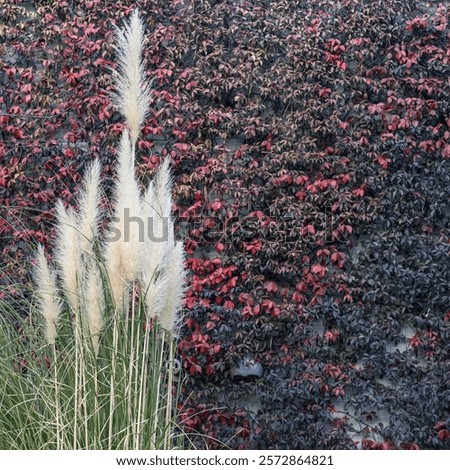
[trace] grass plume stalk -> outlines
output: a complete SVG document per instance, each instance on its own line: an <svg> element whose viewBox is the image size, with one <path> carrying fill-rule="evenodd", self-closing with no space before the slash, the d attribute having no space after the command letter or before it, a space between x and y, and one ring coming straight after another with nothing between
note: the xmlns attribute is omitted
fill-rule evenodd
<svg viewBox="0 0 450 470"><path fill-rule="evenodd" d="M0 449L165 449L179 447L184 440L175 438L177 428L173 395L174 381L173 366L185 276L183 244L174 240L171 196L172 182L168 160L163 162L154 180L142 195L135 174L136 144L148 107L149 85L145 83L141 57L144 27L137 11L130 20L117 34L118 69L115 73L117 87L116 104L127 124L119 145L110 221L105 230L100 231L103 214L99 209L101 194L101 165L97 160L86 171L77 199L77 209L57 203L56 231L57 236L54 248L55 270L48 264L43 246L38 248L34 278L37 302L29 301L30 318L21 318L7 300L0 299ZM163 221L168 220L165 240L139 239L139 232L129 227L128 237L112 241L107 235L117 229L123 236L126 232L124 210L132 217L153 216L159 235L165 230Z"/></svg>
<svg viewBox="0 0 450 470"><path fill-rule="evenodd" d="M55 259L59 269L61 281L65 296L68 303L76 317L78 317L78 313L80 301L80 282L82 274L81 254L79 248L79 232L77 228L77 217L72 207L66 210L62 201L58 201L56 209L57 219L57 238L55 254Z"/></svg>
<svg viewBox="0 0 450 470"><path fill-rule="evenodd" d="M79 205L80 207L78 223L80 228L80 246L82 254L87 255L93 255L93 240L98 239L98 226L100 218L99 205L100 204L101 192L100 184L101 180L101 167L99 161L95 160L88 169L84 179L84 183L79 198Z"/></svg>
<svg viewBox="0 0 450 470"><path fill-rule="evenodd" d="M45 320L45 338L49 344L54 344L57 336L56 328L61 312L61 305L57 289L56 280L56 275L51 271L47 261L43 247L39 244L37 256L37 263L35 272L35 276L37 287L36 292L39 299L39 307L42 315Z"/></svg>
<svg viewBox="0 0 450 470"><path fill-rule="evenodd" d="M111 237L111 241L106 244L105 251L105 261L108 268L108 273L115 304L119 310L123 310L128 305L125 305L130 283L138 277L140 264L140 239L139 226L135 224L126 224L129 219L124 217L127 210L130 218L142 219L140 194L138 184L135 177L134 162L135 158L132 149L128 131L123 131L118 155L117 174L114 195L114 205L113 218L109 229L122 235L117 239Z"/></svg>
<svg viewBox="0 0 450 470"><path fill-rule="evenodd" d="M130 135L131 145L135 147L142 125L148 111L148 104L150 92L149 85L145 80L145 76L142 61L142 46L144 42L144 27L137 11L134 11L128 24L122 29L117 29L117 42L116 51L118 67L114 74L117 82L116 103L120 111L125 118L129 129Z"/></svg>

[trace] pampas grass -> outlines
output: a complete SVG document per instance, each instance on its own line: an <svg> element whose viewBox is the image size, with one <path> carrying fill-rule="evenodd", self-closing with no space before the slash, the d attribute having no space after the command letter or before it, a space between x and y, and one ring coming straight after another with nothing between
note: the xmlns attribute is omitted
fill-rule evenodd
<svg viewBox="0 0 450 470"><path fill-rule="evenodd" d="M168 269L170 251L173 245L173 222L170 215L172 206L171 189L172 183L169 166L169 160L165 159L160 168L155 181L150 183L142 200L143 216L146 232L151 236L147 237L143 246L142 267L141 265L143 283L146 290L145 298L151 317L159 316L164 306L166 299L164 292L170 292L170 282L176 282L182 286L184 273L181 272L176 281L169 276Z"/></svg>
<svg viewBox="0 0 450 470"><path fill-rule="evenodd" d="M81 252L85 255L93 256L93 241L98 238L98 228L100 217L100 213L99 208L101 196L100 184L101 180L101 167L99 161L95 160L89 167L85 175L81 193L79 197L79 216L78 220L80 235L80 244Z"/></svg>
<svg viewBox="0 0 450 470"><path fill-rule="evenodd" d="M36 292L39 299L40 312L45 320L45 335L46 341L50 344L54 344L57 336L56 327L60 317L61 311L61 303L58 296L55 273L51 272L45 255L44 248L39 244L37 258L37 264L35 272L35 276L37 288Z"/></svg>
<svg viewBox="0 0 450 470"><path fill-rule="evenodd" d="M140 193L135 176L134 163L135 158L128 131L124 130L119 148L116 181L114 193L114 208L113 217L110 227L110 239L105 248L105 261L108 268L108 273L111 284L111 290L117 308L123 309L123 303L128 291L129 283L138 278L140 262L140 244L144 236L141 230L142 220Z"/></svg>
<svg viewBox="0 0 450 470"><path fill-rule="evenodd" d="M144 27L139 15L138 11L134 11L131 17L130 23L126 25L122 30L117 30L117 42L116 49L118 65L118 69L115 74L117 84L116 103L120 111L125 118L129 129L131 142L134 147L140 132L141 127L148 111L149 87L144 78L144 71L142 63L142 46L144 42Z"/></svg>
<svg viewBox="0 0 450 470"><path fill-rule="evenodd" d="M66 208L60 200L56 207L56 238L54 248L55 271L50 268L41 245L37 252L34 280L38 303L30 305L31 317L25 321L8 311L14 322L0 321L0 372L7 383L0 381L0 448L26 449L167 449L181 446L173 404L175 340L178 330L185 278L183 244L174 240L171 196L172 182L168 160L164 161L155 179L142 195L135 175L136 143L148 106L149 87L145 82L141 59L144 26L135 11L129 23L117 33L118 70L116 74L117 89L116 104L127 124L119 144L109 223L103 233L99 230L104 214L99 210L101 194L101 166L96 160L86 171L77 200L78 209ZM148 238L149 225L153 223L155 238ZM0 311L7 310L0 301Z"/></svg>
<svg viewBox="0 0 450 470"><path fill-rule="evenodd" d="M84 309L86 316L86 321L95 355L98 355L100 336L103 326L103 318L105 305L104 296L104 292L100 270L95 263L91 263L86 276L85 286Z"/></svg>
<svg viewBox="0 0 450 470"><path fill-rule="evenodd" d="M55 259L59 269L65 295L68 302L74 313L78 311L80 298L79 286L81 273L81 254L79 248L79 232L77 226L77 216L72 208L66 210L62 202L58 201L56 209L57 217L57 223L56 225L58 234L55 255Z"/></svg>
<svg viewBox="0 0 450 470"><path fill-rule="evenodd" d="M185 291L184 280L185 275L183 266L184 264L184 248L182 242L176 242L168 251L167 255L167 260L165 264L165 275L168 280L167 291L171 294L165 297L165 302L159 315L161 327L172 336L177 337L179 332L181 320L179 313L184 295Z"/></svg>

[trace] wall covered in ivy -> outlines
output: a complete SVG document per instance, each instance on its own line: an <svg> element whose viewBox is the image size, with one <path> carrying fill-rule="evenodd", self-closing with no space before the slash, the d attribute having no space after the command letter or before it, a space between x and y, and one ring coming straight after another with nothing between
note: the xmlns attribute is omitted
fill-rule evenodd
<svg viewBox="0 0 450 470"><path fill-rule="evenodd" d="M110 100L114 26L138 6L147 23L146 66L153 85L151 108L139 145L138 172L144 183L151 177L163 157L171 156L176 182L174 198L179 232L185 239L190 277L179 356L183 366L183 391L179 405L185 429L198 447L280 449L444 449L450 446L450 304L449 217L450 181L450 49L449 6L432 1L408 0L152 0L126 1L0 0L0 168L2 295L17 297L12 285L29 284L30 249L37 240L46 244L53 236L54 200L71 201L88 161L100 157L106 176L113 177L114 146L122 126Z"/></svg>

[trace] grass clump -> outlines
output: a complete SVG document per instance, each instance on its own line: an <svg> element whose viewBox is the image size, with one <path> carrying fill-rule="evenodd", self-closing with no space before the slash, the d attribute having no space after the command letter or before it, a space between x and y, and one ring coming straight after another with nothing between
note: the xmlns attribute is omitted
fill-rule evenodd
<svg viewBox="0 0 450 470"><path fill-rule="evenodd" d="M142 195L135 174L136 141L147 112L149 89L145 81L141 60L144 25L135 11L127 25L117 32L117 51L119 67L115 72L117 85L116 104L127 122L119 146L111 217L106 231L99 230L104 214L100 211L101 188L101 167L98 161L93 162L85 174L76 209L57 202L56 219L57 234L54 247L53 265L49 262L42 246L38 246L34 276L36 301L29 304L30 316L22 318L6 300L0 302L0 449L170 449L181 445L182 439L178 439L173 399L176 382L174 376L174 358L185 278L183 244L175 241L171 209L171 179L168 159L163 162L155 179Z"/></svg>

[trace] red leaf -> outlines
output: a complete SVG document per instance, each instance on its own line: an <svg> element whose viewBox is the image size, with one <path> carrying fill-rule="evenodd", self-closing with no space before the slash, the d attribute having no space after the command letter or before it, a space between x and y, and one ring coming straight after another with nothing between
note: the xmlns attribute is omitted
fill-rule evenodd
<svg viewBox="0 0 450 470"><path fill-rule="evenodd" d="M442 151L442 156L445 158L450 158L450 144L449 144L445 146Z"/></svg>
<svg viewBox="0 0 450 470"><path fill-rule="evenodd" d="M274 307L270 312L271 316L275 317L279 317L281 313L281 311L278 307Z"/></svg>
<svg viewBox="0 0 450 470"><path fill-rule="evenodd" d="M315 228L312 224L308 224L310 225L307 225L306 230L307 228L308 233L313 234L315 234Z"/></svg>
<svg viewBox="0 0 450 470"><path fill-rule="evenodd" d="M419 338L417 334L411 338L409 339L409 343L410 347L415 348L419 347L422 343L421 339Z"/></svg>
<svg viewBox="0 0 450 470"><path fill-rule="evenodd" d="M182 151L187 151L189 149L189 145L185 143L177 143L173 144L174 147Z"/></svg>
<svg viewBox="0 0 450 470"><path fill-rule="evenodd" d="M211 204L211 208L215 211L219 210L223 205L223 203L219 200L217 200Z"/></svg>
<svg viewBox="0 0 450 470"><path fill-rule="evenodd" d="M189 369L190 374L193 375L200 374L202 371L202 369L200 365L196 364L192 364Z"/></svg>
<svg viewBox="0 0 450 470"><path fill-rule="evenodd" d="M186 90L190 90L198 85L198 82L196 81L191 81L186 84Z"/></svg>
<svg viewBox="0 0 450 470"><path fill-rule="evenodd" d="M322 265L318 264L312 266L311 271L312 273L317 274L321 277L324 277L326 272L326 267Z"/></svg>
<svg viewBox="0 0 450 470"><path fill-rule="evenodd" d="M329 88L321 88L319 91L319 97L328 96L328 95L332 90Z"/></svg>
<svg viewBox="0 0 450 470"><path fill-rule="evenodd" d="M278 287L276 283L272 282L266 282L264 286L268 293L273 292L277 293L276 292L278 291Z"/></svg>
<svg viewBox="0 0 450 470"><path fill-rule="evenodd" d="M380 449L383 450L389 450L393 449L393 445L389 442L383 442L382 444L381 442Z"/></svg>
<svg viewBox="0 0 450 470"><path fill-rule="evenodd" d="M256 254L261 249L263 245L261 241L259 240L254 240L249 243L248 243L246 247L245 246L246 251L250 251L252 255L253 254Z"/></svg>
<svg viewBox="0 0 450 470"><path fill-rule="evenodd" d="M333 329L331 330L327 330L324 335L325 340L330 342L332 343L336 342L339 336L339 330Z"/></svg>

